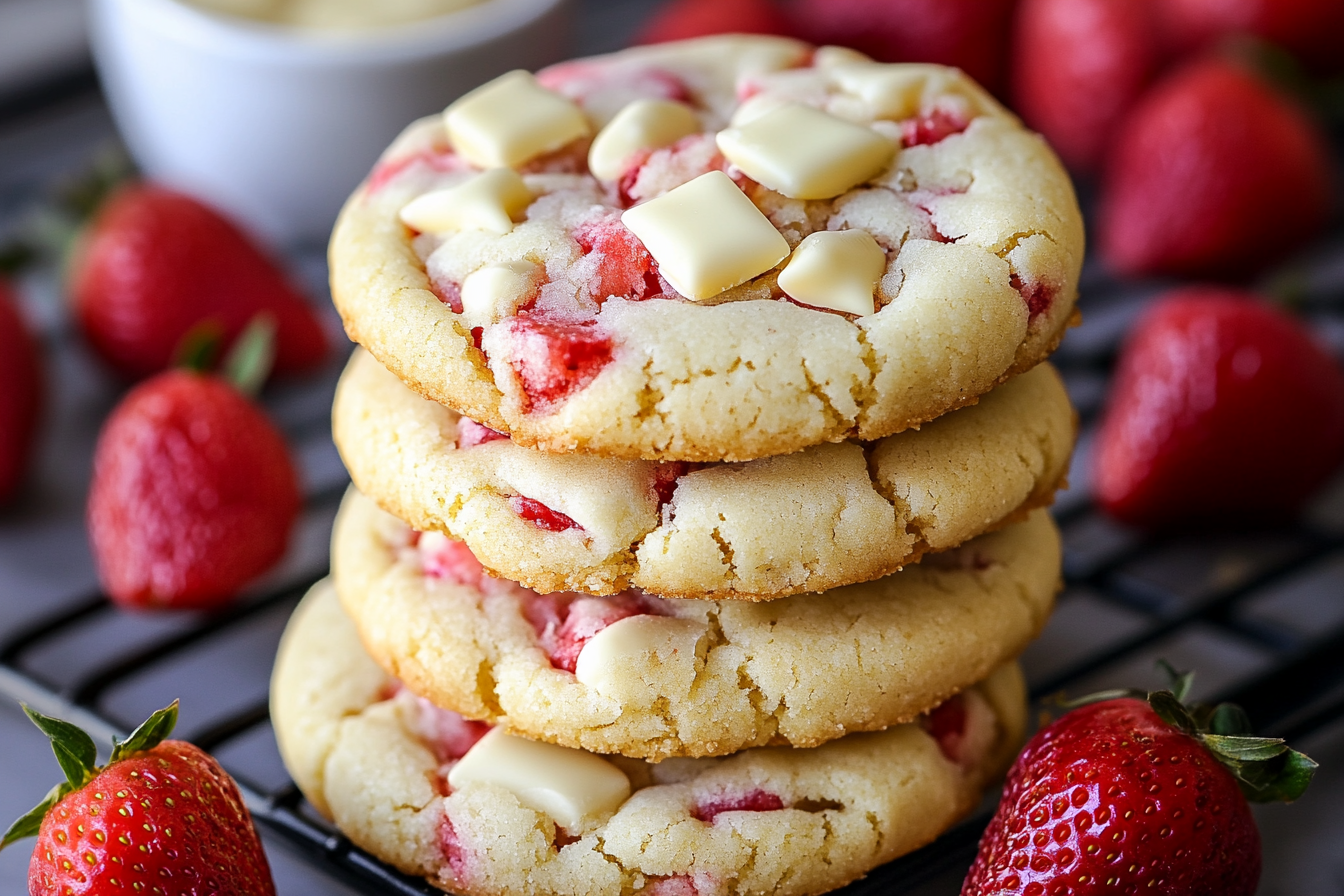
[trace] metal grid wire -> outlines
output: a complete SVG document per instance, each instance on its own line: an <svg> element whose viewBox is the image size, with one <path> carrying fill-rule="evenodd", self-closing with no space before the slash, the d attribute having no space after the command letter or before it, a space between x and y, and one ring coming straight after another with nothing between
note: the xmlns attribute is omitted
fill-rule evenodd
<svg viewBox="0 0 1344 896"><path fill-rule="evenodd" d="M1344 716L1344 616L1294 628L1266 597L1324 568L1339 573L1314 587L1338 592L1344 577L1344 527L1329 523L1342 515L1328 507L1304 523L1258 535L1149 539L1108 523L1088 501L1085 464L1075 462L1073 485L1054 510L1065 536L1065 589L1056 623L1087 610L1082 625L1051 629L1025 660L1035 699L1063 690L1076 693L1115 679L1121 670L1148 667L1156 654L1179 660L1191 645L1224 645L1214 652L1234 668L1201 696L1237 700L1264 732L1298 739ZM259 626L272 639L281 621L323 569L311 566L218 615L173 616L171 623L121 614L96 592L0 635L0 694L81 724L103 743L134 722L108 695L164 665L183 660ZM264 695L252 695L187 734L203 748L219 753L238 779L256 819L360 891L375 894L438 893L421 881L405 877L352 845L309 807L292 783L260 780L228 760L229 745L253 739L273 750ZM1120 332L1152 293L1112 283L1090 268L1085 274L1083 310L1090 323L1066 342L1056 359L1079 409L1087 445ZM844 891L853 894L907 892L925 881L968 865L988 815L985 809L923 850L889 864ZM309 489L307 518L314 523L319 550L342 489L341 480L329 478ZM125 647L77 657L58 645L69 633L110 628ZM1325 309L1313 315L1325 333L1344 333L1344 318ZM287 427L287 435L326 427L309 412L307 421ZM285 397L270 396L270 409L286 424ZM329 400L330 375L306 404ZM1339 269L1342 251L1322 263ZM267 662L253 653L235 662Z"/></svg>

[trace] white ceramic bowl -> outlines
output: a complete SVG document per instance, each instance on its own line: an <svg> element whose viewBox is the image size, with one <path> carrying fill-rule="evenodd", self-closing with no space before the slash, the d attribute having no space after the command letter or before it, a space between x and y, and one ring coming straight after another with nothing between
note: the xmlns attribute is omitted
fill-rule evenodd
<svg viewBox="0 0 1344 896"><path fill-rule="evenodd" d="M460 94L512 68L538 68L568 56L571 0L491 0L427 21L351 34L307 31L212 14L173 0L88 0L93 53L113 114L134 159L149 176L195 194L230 213L263 237L278 245L314 244L326 239L342 202L368 171L382 149L413 119L441 109Z"/></svg>

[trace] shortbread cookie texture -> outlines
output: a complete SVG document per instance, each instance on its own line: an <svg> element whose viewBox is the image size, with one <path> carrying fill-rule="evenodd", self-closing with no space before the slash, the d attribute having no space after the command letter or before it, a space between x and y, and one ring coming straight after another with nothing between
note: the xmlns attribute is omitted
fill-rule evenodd
<svg viewBox="0 0 1344 896"><path fill-rule="evenodd" d="M936 418L1047 357L1073 316L1083 245L1081 218L1068 176L1045 143L956 70L926 65L885 65L780 38L732 36L640 48L493 81L440 115L411 125L343 210L331 243L332 288L348 332L411 387L528 446L625 458L691 461L751 460L851 438L874 440Z"/></svg>
<svg viewBox="0 0 1344 896"><path fill-rule="evenodd" d="M340 382L334 408L334 437L355 483L384 508L421 530L442 531L466 541L491 573L542 591L574 590L607 595L632 587L669 597L761 600L875 579L917 559L923 551L948 549L1052 499L1066 472L1074 437L1074 415L1059 376L1045 364L998 387L974 407L958 410L922 427L865 445L854 442L816 446L795 454L736 464L692 465L548 454L521 446L409 390L367 353L357 352Z"/></svg>
<svg viewBox="0 0 1344 896"><path fill-rule="evenodd" d="M357 634L329 587L320 583L299 608L282 641L272 686L272 717L285 763L310 801L357 844L405 871L453 892L479 896L511 894L621 896L635 892L675 896L763 893L803 896L835 888L933 839L978 802L982 788L1006 763L1022 737L1025 719L1024 690L1016 665L1001 666L982 683L945 703L920 722L873 734L857 734L815 749L761 748L722 759L670 760L656 765L536 743L468 722L400 689L361 651Z"/></svg>
<svg viewBox="0 0 1344 896"><path fill-rule="evenodd" d="M911 720L1019 653L1044 625L1059 583L1060 548L1057 533L1046 511L875 582L764 603L669 600L632 592L605 598L562 593L544 595L486 576L465 545L438 534L416 533L353 490L345 500L333 536L333 580L371 655L411 690L448 709L545 741L601 752L648 758L723 755L748 747L777 744L812 747L854 731L876 730Z"/></svg>

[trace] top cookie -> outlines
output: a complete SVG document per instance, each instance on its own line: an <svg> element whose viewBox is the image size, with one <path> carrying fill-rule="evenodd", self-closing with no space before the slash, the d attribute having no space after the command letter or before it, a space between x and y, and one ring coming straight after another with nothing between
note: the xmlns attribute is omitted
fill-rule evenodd
<svg viewBox="0 0 1344 896"><path fill-rule="evenodd" d="M1083 247L1081 218L1067 174L1047 146L959 71L934 65L878 65L854 53L777 38L733 36L646 47L498 79L458 101L443 115L415 123L396 141L342 213L330 249L333 294L349 334L413 388L531 447L630 458L695 461L747 460L847 438L876 439L932 419L1046 358L1072 317Z"/></svg>

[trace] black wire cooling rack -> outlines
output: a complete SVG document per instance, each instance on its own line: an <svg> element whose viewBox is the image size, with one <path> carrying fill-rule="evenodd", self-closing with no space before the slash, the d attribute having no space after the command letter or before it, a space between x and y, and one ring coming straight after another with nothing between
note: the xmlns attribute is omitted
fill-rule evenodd
<svg viewBox="0 0 1344 896"><path fill-rule="evenodd" d="M1083 435L1071 478L1074 486L1054 508L1065 538L1065 589L1051 627L1023 659L1036 700L1059 691L1077 693L1126 680L1144 684L1158 655L1209 670L1201 697L1237 700L1263 732L1299 739L1344 717L1344 488L1336 488L1304 522L1247 535L1211 535L1151 540L1118 527L1099 514L1088 499L1087 449L1116 346L1127 325L1154 293L1155 286L1118 285L1089 266L1083 283L1085 325L1068 338L1055 359L1080 411ZM79 723L103 743L137 722L114 696L163 668L210 653L221 680L215 701L224 707L189 731L192 741L224 758L259 822L359 891L375 894L423 894L440 892L398 873L352 845L309 807L291 782L229 761L231 746L248 741L273 755L265 693L229 691L227 669L245 666L264 676L279 627L305 590L325 572L324 539L345 482L333 471L325 418L335 367L324 378L266 397L303 459L316 450L328 472L309 476L306 521L310 533L308 558L234 608L216 615L129 616L116 610L96 591L0 631L0 695ZM845 891L851 894L900 893L969 865L989 809L984 809L933 844L877 870ZM1321 332L1340 346L1344 319L1331 305L1344 297L1344 241L1339 233L1296 272L1307 309ZM94 91L88 77L72 79L44 100L50 104ZM71 338L58 329L48 340L51 352L80 354ZM0 122L42 107L27 101L0 111ZM174 696L172 673L159 687L167 700Z"/></svg>

